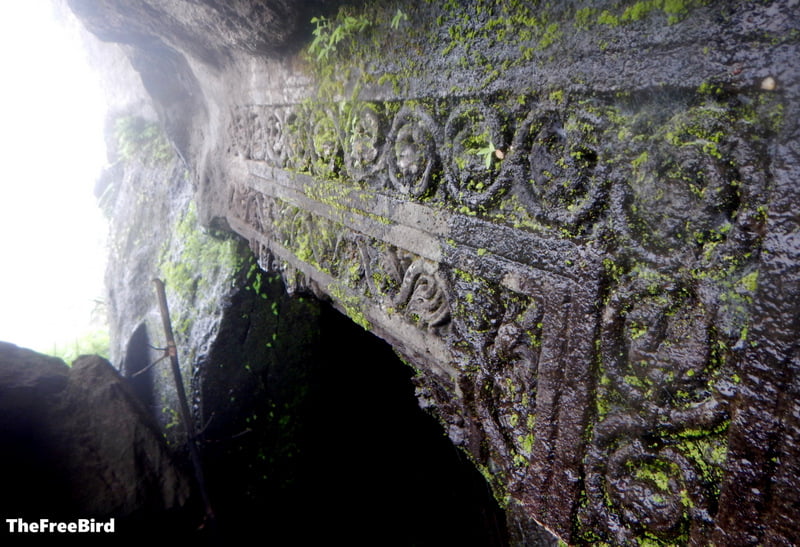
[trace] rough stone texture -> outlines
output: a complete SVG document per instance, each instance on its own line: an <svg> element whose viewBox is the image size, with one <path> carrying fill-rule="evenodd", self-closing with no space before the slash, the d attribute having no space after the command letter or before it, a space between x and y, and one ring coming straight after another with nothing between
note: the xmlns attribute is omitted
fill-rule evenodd
<svg viewBox="0 0 800 547"><path fill-rule="evenodd" d="M167 141L158 125L136 115L122 115L110 119L107 143L111 165L101 176L99 202L109 219L109 252L106 276L107 304L111 340L110 357L166 432L170 442L174 447L185 446L185 435L178 418L178 401L171 370L166 361L149 367L164 355L165 339L153 283L154 277L165 281L175 335L179 338L178 354L184 384L193 392L199 389L196 373L206 360L222 321L226 304L235 293L244 290L245 246L229 234L214 234L198 225L195 206L192 201L192 185L185 165ZM199 400L193 403L199 411Z"/></svg>
<svg viewBox="0 0 800 547"><path fill-rule="evenodd" d="M69 368L62 361L0 341L0 460L3 476L3 494L0 498L0 511L5 518L114 518L141 522L173 512L173 519L189 500L190 484L183 472L176 467L157 426L116 371L107 361L95 356L82 356Z"/></svg>
<svg viewBox="0 0 800 547"><path fill-rule="evenodd" d="M215 2L152 2L134 14L109 1L103 13L83 14L98 35L127 43L173 141L192 169L203 223L231 229L250 240L264 270L280 271L290 289L326 298L360 325L385 339L417 370L418 400L439 418L454 443L467 451L507 510L515 543L536 543L543 527L570 543L736 545L797 544L798 340L800 289L798 222L798 1L759 2L569 2L541 5L484 2L355 7L319 23L309 57L268 51L254 35L231 33L224 24L196 28L195 7L218 15ZM148 5L164 20L148 25Z"/></svg>

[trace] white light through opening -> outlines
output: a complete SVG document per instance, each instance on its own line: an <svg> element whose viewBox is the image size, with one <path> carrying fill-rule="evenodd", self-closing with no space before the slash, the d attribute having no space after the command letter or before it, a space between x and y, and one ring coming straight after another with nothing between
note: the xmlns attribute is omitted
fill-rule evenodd
<svg viewBox="0 0 800 547"><path fill-rule="evenodd" d="M4 73L0 86L0 157L2 161L0 187L0 340L46 352L52 351L54 345L65 344L87 332L96 300L103 298L106 225L93 196L93 186L106 160L103 138L104 100L97 76L89 67L77 35L55 19L50 2L36 1L4 2L0 19L0 65Z"/></svg>

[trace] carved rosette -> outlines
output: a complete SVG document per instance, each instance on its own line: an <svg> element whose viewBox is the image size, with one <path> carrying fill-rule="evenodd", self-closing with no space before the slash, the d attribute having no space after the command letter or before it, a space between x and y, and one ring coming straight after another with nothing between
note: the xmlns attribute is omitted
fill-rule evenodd
<svg viewBox="0 0 800 547"><path fill-rule="evenodd" d="M389 178L394 188L403 195L418 199L434 191L439 176L440 162L438 154L439 130L431 115L419 105L411 106L405 105L395 117L387 139L387 155L386 160Z"/></svg>
<svg viewBox="0 0 800 547"><path fill-rule="evenodd" d="M537 219L550 225L572 229L584 223L597 213L598 205L606 195L608 183L604 171L598 162L597 133L602 122L594 116L577 111L566 114L551 108L538 108L531 111L518 127L512 145L513 151L508 160L508 165L503 175L505 179L521 181L524 185L524 200L528 209Z"/></svg>
<svg viewBox="0 0 800 547"><path fill-rule="evenodd" d="M466 103L455 108L449 117L445 129L444 161L445 165L445 175L448 193L456 202L473 206L486 205L506 188L505 180L499 177L500 168L506 148L505 136L501 130L500 120L495 112L482 103Z"/></svg>
<svg viewBox="0 0 800 547"><path fill-rule="evenodd" d="M289 108L272 108L265 112L263 124L263 134L265 141L265 158L271 165L281 168L286 167L289 163L289 158L295 155L295 151L293 150L291 137L287 126L293 122L294 115Z"/></svg>
<svg viewBox="0 0 800 547"><path fill-rule="evenodd" d="M383 167L383 155L387 130L387 124L381 107L373 103L357 103L353 108L349 116L345 131L345 165L349 176L358 181L365 181L374 177Z"/></svg>
<svg viewBox="0 0 800 547"><path fill-rule="evenodd" d="M323 177L329 177L338 175L342 164L342 153L340 131L338 123L338 118L332 109L323 109L311 113L308 123L308 148L311 160L310 166L313 174Z"/></svg>
<svg viewBox="0 0 800 547"><path fill-rule="evenodd" d="M762 163L745 137L737 135L725 106L713 103L694 107L674 114L656 135L651 146L631 161L632 169L628 185L617 188L618 196L614 199L624 202L613 223L630 248L641 258L651 263L669 267L688 266L711 249L716 256L750 250L758 237L753 235L763 230L764 218L758 219L757 208L766 201L764 172L746 166Z"/></svg>

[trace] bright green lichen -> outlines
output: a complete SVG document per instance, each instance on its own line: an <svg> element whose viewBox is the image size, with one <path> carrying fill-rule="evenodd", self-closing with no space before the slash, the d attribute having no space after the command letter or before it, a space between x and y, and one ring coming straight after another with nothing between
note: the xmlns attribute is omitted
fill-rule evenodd
<svg viewBox="0 0 800 547"><path fill-rule="evenodd" d="M346 288L336 284L332 284L327 287L327 291L334 300L338 304L343 308L347 316L357 324L367 331L371 330L372 326L364 313L363 308L365 303L363 299L350 293Z"/></svg>

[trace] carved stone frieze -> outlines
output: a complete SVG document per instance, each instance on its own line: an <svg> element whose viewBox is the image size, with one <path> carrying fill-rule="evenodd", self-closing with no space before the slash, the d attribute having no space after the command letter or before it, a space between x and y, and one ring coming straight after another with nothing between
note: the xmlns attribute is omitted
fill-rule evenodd
<svg viewBox="0 0 800 547"><path fill-rule="evenodd" d="M543 222L551 225L573 229L589 219L598 206L599 202L607 197L608 177L605 167L598 163L599 146L595 143L604 122L599 116L577 110L566 113L550 107L533 108L521 123L515 134L507 169L503 176L510 181L523 181L525 191L522 199L535 217Z"/></svg>
<svg viewBox="0 0 800 547"><path fill-rule="evenodd" d="M700 543L710 538L723 466L729 402L737 388L731 350L745 339L753 271L764 223L765 182L757 148L743 133L720 133L739 106L702 98L672 105L658 133L640 133L649 121L623 115L633 101L582 101L580 109L527 98L497 105L472 97L453 104L445 101L365 102L234 109L230 126L235 134L248 119L250 136L265 126L277 142L302 142L310 152L290 170L285 160L265 153L262 161L240 148L251 177L232 186L228 220L236 230L270 251L301 286L329 298L355 320L392 341L398 352L433 371L418 378L420 398L439 416L453 442L471 453L499 496L505 496L561 537L571 537L578 521L582 537L628 544L645 535L668 543L689 537ZM294 112L293 123L277 125L275 111ZM266 111L267 123L237 113Z"/></svg>
<svg viewBox="0 0 800 547"><path fill-rule="evenodd" d="M486 204L505 188L499 175L499 166L506 147L505 136L502 131L497 112L483 104L466 102L453 109L449 116L445 126L445 143L443 147L445 164L445 177L449 196L457 202L473 206Z"/></svg>
<svg viewBox="0 0 800 547"><path fill-rule="evenodd" d="M400 308L406 317L412 318L415 323L433 328L447 324L450 320L450 306L447 295L446 282L438 271L438 265L421 258L417 258L410 261L397 258L397 254L392 251L392 258L397 261L398 271L403 271L400 289L394 300L395 305Z"/></svg>
<svg viewBox="0 0 800 547"><path fill-rule="evenodd" d="M344 132L345 159L346 169L350 177L357 181L368 181L382 169L388 128L386 118L382 108L379 104L365 102L358 105L350 117L350 121Z"/></svg>
<svg viewBox="0 0 800 547"><path fill-rule="evenodd" d="M724 432L727 427L729 397L734 388L732 372L723 355L726 345L715 330L713 301L704 301L703 295L686 286L661 277L638 277L624 282L611 294L603 315L601 333L602 376L598 393L598 419L586 461L587 503L583 514L585 524L595 529L599 535L619 544L634 544L636 536L649 535L666 542L677 542L682 536L698 544L709 542L716 505L716 486L723 472L724 450Z"/></svg>

